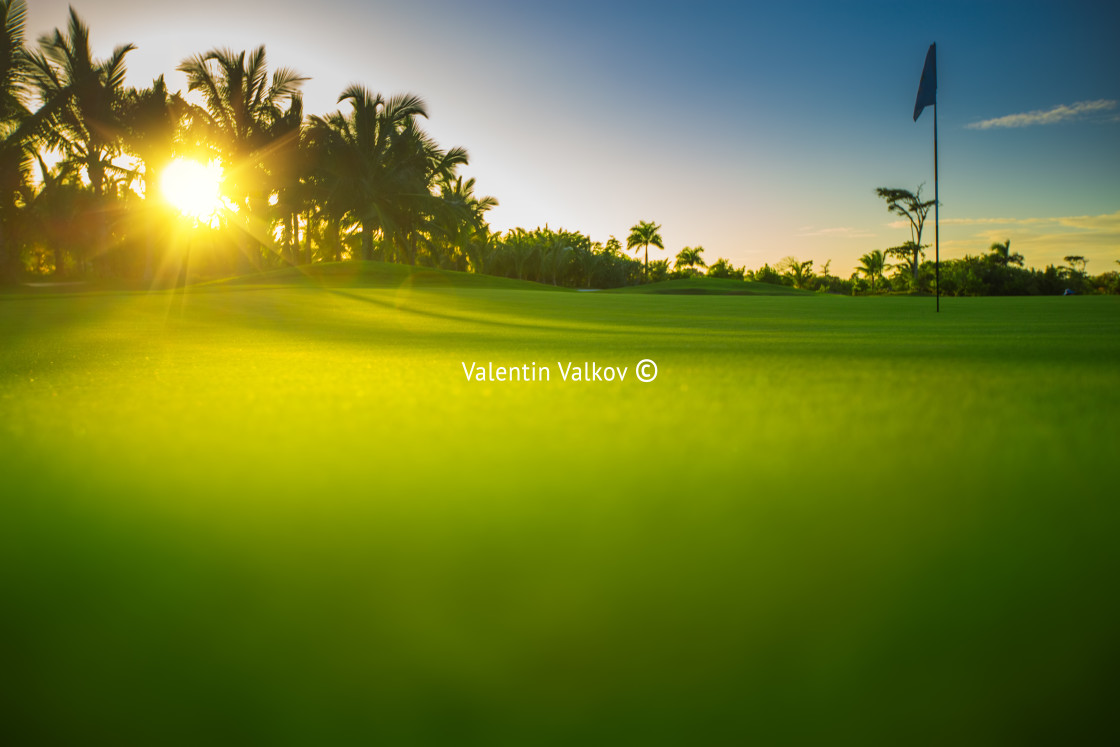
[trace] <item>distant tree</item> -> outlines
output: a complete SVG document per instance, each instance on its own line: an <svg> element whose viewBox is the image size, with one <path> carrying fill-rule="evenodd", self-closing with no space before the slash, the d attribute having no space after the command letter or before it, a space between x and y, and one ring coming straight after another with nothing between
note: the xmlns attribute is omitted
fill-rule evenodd
<svg viewBox="0 0 1120 747"><path fill-rule="evenodd" d="M71 259L77 260L81 253L79 245L85 234L82 215L89 207L91 195L82 185L80 167L76 162L64 159L52 167L48 166L40 154L36 154L39 186L28 205L25 233L30 242L49 251L52 258L53 271L56 277L64 277Z"/></svg>
<svg viewBox="0 0 1120 747"><path fill-rule="evenodd" d="M631 228L627 243L627 250L642 247L645 253L644 265L647 279L649 274L648 246L652 245L660 249L664 250L663 240L659 232L661 227L653 222L641 221Z"/></svg>
<svg viewBox="0 0 1120 747"><path fill-rule="evenodd" d="M419 178L403 166L419 159L411 140L402 135L416 118L427 116L424 102L419 96L408 94L394 96L387 100L381 95L354 84L342 93L338 101L350 103L351 111L346 114L337 111L324 117L311 116L307 133L319 154L317 166L329 212L336 221L347 215L360 225L361 245L360 260L374 259L375 234L380 233L382 238L403 237L405 230L403 193L418 189Z"/></svg>
<svg viewBox="0 0 1120 747"><path fill-rule="evenodd" d="M393 168L408 175L412 187L400 195L403 209L401 227L404 231L397 239L398 249L404 252L409 264L416 264L421 246L425 247L433 264L438 260L434 255L436 244L432 240L433 230L441 217L453 219L460 213L451 205L432 194L439 182L453 179L458 166L468 164L469 157L465 148L459 147L444 149L429 135L419 127L417 120L412 119L401 132L400 150L407 158ZM449 207L452 215L447 215Z"/></svg>
<svg viewBox="0 0 1120 747"><path fill-rule="evenodd" d="M860 264L857 268L857 272L870 280L872 293L875 291L876 279L882 279L884 271L891 266L887 263L885 254L880 250L874 250L860 257Z"/></svg>
<svg viewBox="0 0 1120 747"><path fill-rule="evenodd" d="M803 262L799 262L794 256L787 256L780 261L774 268L788 277L789 277L793 286L800 289L804 287L812 276L813 259Z"/></svg>
<svg viewBox="0 0 1120 747"><path fill-rule="evenodd" d="M124 148L144 162L139 175L143 187L141 191L144 196L140 218L145 244L144 281L152 280L158 239L162 231L163 206L156 196L160 175L174 151L187 105L178 94L169 94L162 74L153 81L151 87L143 89L128 88L124 94L121 115Z"/></svg>
<svg viewBox="0 0 1120 747"><path fill-rule="evenodd" d="M131 44L118 45L107 60L93 58L89 28L71 7L66 32L57 29L39 39L39 51L27 55L36 93L50 113L44 124L43 147L58 151L81 169L94 199L86 201L89 240L84 243L80 264L88 267L95 259L105 259L108 245L110 205L107 199L112 178L127 172L114 162L121 153L121 124L119 115L124 98L125 56L136 47Z"/></svg>
<svg viewBox="0 0 1120 747"><path fill-rule="evenodd" d="M71 7L66 32L57 29L39 40L40 51L29 56L38 95L45 102L53 100L61 104L51 122L46 147L63 151L64 157L80 165L95 196L104 194L107 172L114 168L113 158L120 153L119 141L120 131L119 113L124 96L125 56L136 47L131 44L117 46L106 60L95 60L92 55L88 27Z"/></svg>
<svg viewBox="0 0 1120 747"><path fill-rule="evenodd" d="M284 261L291 265L299 264L299 233L298 216L308 195L307 175L311 167L310 158L311 152L301 141L304 117L302 97L293 95L288 107L273 118L267 131L269 144L265 152L261 154L261 160L266 176L264 184L272 214L272 220L280 223L280 235L279 248L283 255Z"/></svg>
<svg viewBox="0 0 1120 747"><path fill-rule="evenodd" d="M1093 286L1100 292L1115 295L1120 294L1120 272L1116 271L1110 271L1097 276L1093 281Z"/></svg>
<svg viewBox="0 0 1120 747"><path fill-rule="evenodd" d="M1084 273L1087 262L1086 258L1084 256L1076 255L1071 255L1063 258L1073 271L1080 274Z"/></svg>
<svg viewBox="0 0 1120 747"><path fill-rule="evenodd" d="M620 254L622 250L621 244L617 238L612 234L608 239L603 248L605 253L611 255L616 256Z"/></svg>
<svg viewBox="0 0 1120 747"><path fill-rule="evenodd" d="M1009 239L1002 243L997 242L992 244L990 248L990 256L995 264L1002 266L1014 265L1023 266L1024 260L1023 256L1017 253L1010 253L1010 247L1011 241Z"/></svg>
<svg viewBox="0 0 1120 747"><path fill-rule="evenodd" d="M0 0L0 124L3 134L8 134L18 122L30 114L26 108L26 97L29 73L27 51L24 47L23 40L27 9L25 0Z"/></svg>
<svg viewBox="0 0 1120 747"><path fill-rule="evenodd" d="M713 278L722 278L744 280L744 269L734 267L728 259L720 258L708 268L707 276Z"/></svg>
<svg viewBox="0 0 1120 747"><path fill-rule="evenodd" d="M836 287L842 287L846 282L842 279L832 275L830 270L831 264L831 259L825 261L821 267L819 275L819 279L816 284L816 290L823 292L834 291Z"/></svg>
<svg viewBox="0 0 1120 747"><path fill-rule="evenodd" d="M576 250L572 247L572 242L566 232L560 232L549 236L539 243L536 256L539 263L537 278L539 282L549 282L553 285L559 285L561 278L567 279L568 270Z"/></svg>
<svg viewBox="0 0 1120 747"><path fill-rule="evenodd" d="M888 258L900 260L899 264L893 265L899 272L906 287L917 289L918 285L915 273L914 261L917 260L919 268L925 257L925 251L920 247L915 251L916 244L912 241L907 241L900 245L886 249L883 255Z"/></svg>
<svg viewBox="0 0 1120 747"><path fill-rule="evenodd" d="M440 198L447 203L447 208L438 212L438 224L440 231L452 250L457 251L464 262L471 256L472 248L489 229L485 220L485 213L498 205L498 200L491 196L479 196L474 193L475 179L459 176L454 179L446 178L440 180Z"/></svg>
<svg viewBox="0 0 1120 747"><path fill-rule="evenodd" d="M27 52L23 45L24 30L27 8L25 0L0 0L0 280L13 280L19 267L19 246L15 230L21 216L20 206L25 200L21 199L26 187L32 159L31 137L26 127L32 117L26 106L29 71Z"/></svg>
<svg viewBox="0 0 1120 747"><path fill-rule="evenodd" d="M921 196L922 185L914 192L899 188L876 188L876 195L885 200L889 212L905 217L909 221L911 230L911 241L901 246L888 250L887 256L897 257L907 262L913 281L917 283L923 247L921 243L924 223L929 211L935 204L934 200L922 201Z"/></svg>
<svg viewBox="0 0 1120 747"><path fill-rule="evenodd" d="M206 105L192 108L192 123L220 153L226 175L223 189L240 210L238 221L244 229L239 232L239 262L247 261L254 267L260 264L260 238L264 233L257 224L266 209L270 177L265 163L271 150L278 145L278 136L291 138L291 128L279 125L285 118L285 103L289 111L302 108L298 91L306 78L287 68L278 68L269 79L265 47L261 46L252 52L215 49L183 61L177 69L187 75L188 91L199 91Z"/></svg>
<svg viewBox="0 0 1120 747"><path fill-rule="evenodd" d="M571 260L575 283L586 288L590 288L598 267L604 260L604 254L600 245L596 243L589 248L581 247L574 247Z"/></svg>
<svg viewBox="0 0 1120 747"><path fill-rule="evenodd" d="M528 279L526 274L532 261L536 256L539 250L537 237L523 228L509 229L496 246L498 273L519 279Z"/></svg>
<svg viewBox="0 0 1120 747"><path fill-rule="evenodd" d="M685 247L677 254L674 264L674 269L678 271L684 271L686 274L693 275L697 274L696 267L707 267L701 255L705 249L699 246L694 248Z"/></svg>
<svg viewBox="0 0 1120 747"><path fill-rule="evenodd" d="M657 260L645 266L646 272L646 279L650 282L659 282L668 279L670 274L669 269L669 262L666 258L661 260Z"/></svg>
<svg viewBox="0 0 1120 747"><path fill-rule="evenodd" d="M640 277L642 264L626 256L607 254L599 244L592 242L588 236L577 232L551 230L548 226L530 231L520 228L511 229L503 235L492 236L489 242L492 249L485 263L487 273L570 287L590 287L605 288L625 285Z"/></svg>
<svg viewBox="0 0 1120 747"><path fill-rule="evenodd" d="M767 263L752 274L753 281L779 285L783 285L788 284L788 277L778 272Z"/></svg>

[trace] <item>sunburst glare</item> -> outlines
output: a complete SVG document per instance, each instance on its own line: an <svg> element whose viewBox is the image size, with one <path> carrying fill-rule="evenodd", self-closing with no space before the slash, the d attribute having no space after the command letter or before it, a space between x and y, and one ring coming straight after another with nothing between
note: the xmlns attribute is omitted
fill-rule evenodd
<svg viewBox="0 0 1120 747"><path fill-rule="evenodd" d="M224 201L220 189L223 178L223 170L219 161L215 160L206 165L194 160L180 158L171 162L164 171L160 180L160 187L163 197L172 205L181 211L183 215L193 217L204 223L213 224L224 205Z"/></svg>

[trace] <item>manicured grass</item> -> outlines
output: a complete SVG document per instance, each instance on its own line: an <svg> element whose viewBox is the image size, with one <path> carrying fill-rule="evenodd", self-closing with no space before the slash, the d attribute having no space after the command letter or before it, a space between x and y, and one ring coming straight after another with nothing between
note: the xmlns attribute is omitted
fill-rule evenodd
<svg viewBox="0 0 1120 747"><path fill-rule="evenodd" d="M382 288L420 287L437 288L484 288L510 290L537 290L570 291L570 289L533 282L494 276L392 263L371 262L356 262L325 263L286 268L205 283L195 288L250 285L265 286L310 286Z"/></svg>
<svg viewBox="0 0 1120 747"><path fill-rule="evenodd" d="M700 278L676 279L647 284L614 289L608 291L614 293L667 294L692 295L771 295L775 296L804 295L811 295L810 292L775 284L720 278Z"/></svg>
<svg viewBox="0 0 1120 747"><path fill-rule="evenodd" d="M1116 298L946 299L935 317L930 299L560 293L478 287L355 282L147 294L15 295L0 297L0 434L6 495L0 519L5 698L20 744L902 744L1082 743L1110 723L1117 645L1116 455L1120 389L1120 304ZM550 366L550 382L467 382L461 364ZM562 382L556 363L627 366L623 383ZM634 365L655 359L660 375L647 385L634 379Z"/></svg>

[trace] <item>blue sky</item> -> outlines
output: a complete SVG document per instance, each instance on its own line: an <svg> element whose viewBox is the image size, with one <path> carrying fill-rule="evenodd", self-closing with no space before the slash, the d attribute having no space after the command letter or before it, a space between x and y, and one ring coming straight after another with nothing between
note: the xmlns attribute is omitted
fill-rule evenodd
<svg viewBox="0 0 1120 747"><path fill-rule="evenodd" d="M848 275L862 253L903 243L909 235L873 194L878 185L933 189L931 110L915 124L910 117L928 43L938 42L942 256L983 253L992 241L1010 238L1029 265L1041 267L1071 253L1088 256L1090 273L1115 269L1120 255L1120 79L1120 6L1113 2L825 3L535 2L422 0L404 3L327 0L312 3L196 0L186 3L74 0L101 56L123 41L139 46L129 57L129 82L141 86L163 72L174 89L185 84L174 68L184 58L219 45L240 49L266 44L272 66L290 66L313 78L304 87L308 112L332 111L339 91L354 81L385 93L420 93L429 103L429 129L444 146L467 146L479 190L502 201L490 215L493 229L547 225L582 231L603 242L612 234L622 239L639 219L660 222L669 256L684 246L702 245L709 262L721 256L752 268L789 256L831 262L834 274ZM67 2L32 0L28 25L31 39L64 23Z"/></svg>

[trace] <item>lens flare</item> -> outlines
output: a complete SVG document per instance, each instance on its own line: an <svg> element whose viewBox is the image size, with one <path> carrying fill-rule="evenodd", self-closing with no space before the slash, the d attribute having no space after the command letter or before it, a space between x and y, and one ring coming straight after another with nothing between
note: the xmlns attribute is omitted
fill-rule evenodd
<svg viewBox="0 0 1120 747"><path fill-rule="evenodd" d="M188 159L176 159L168 165L161 176L160 187L163 197L183 214L208 223L215 219L223 206L223 199L220 189L223 178L223 172L220 162L212 161L207 165Z"/></svg>

